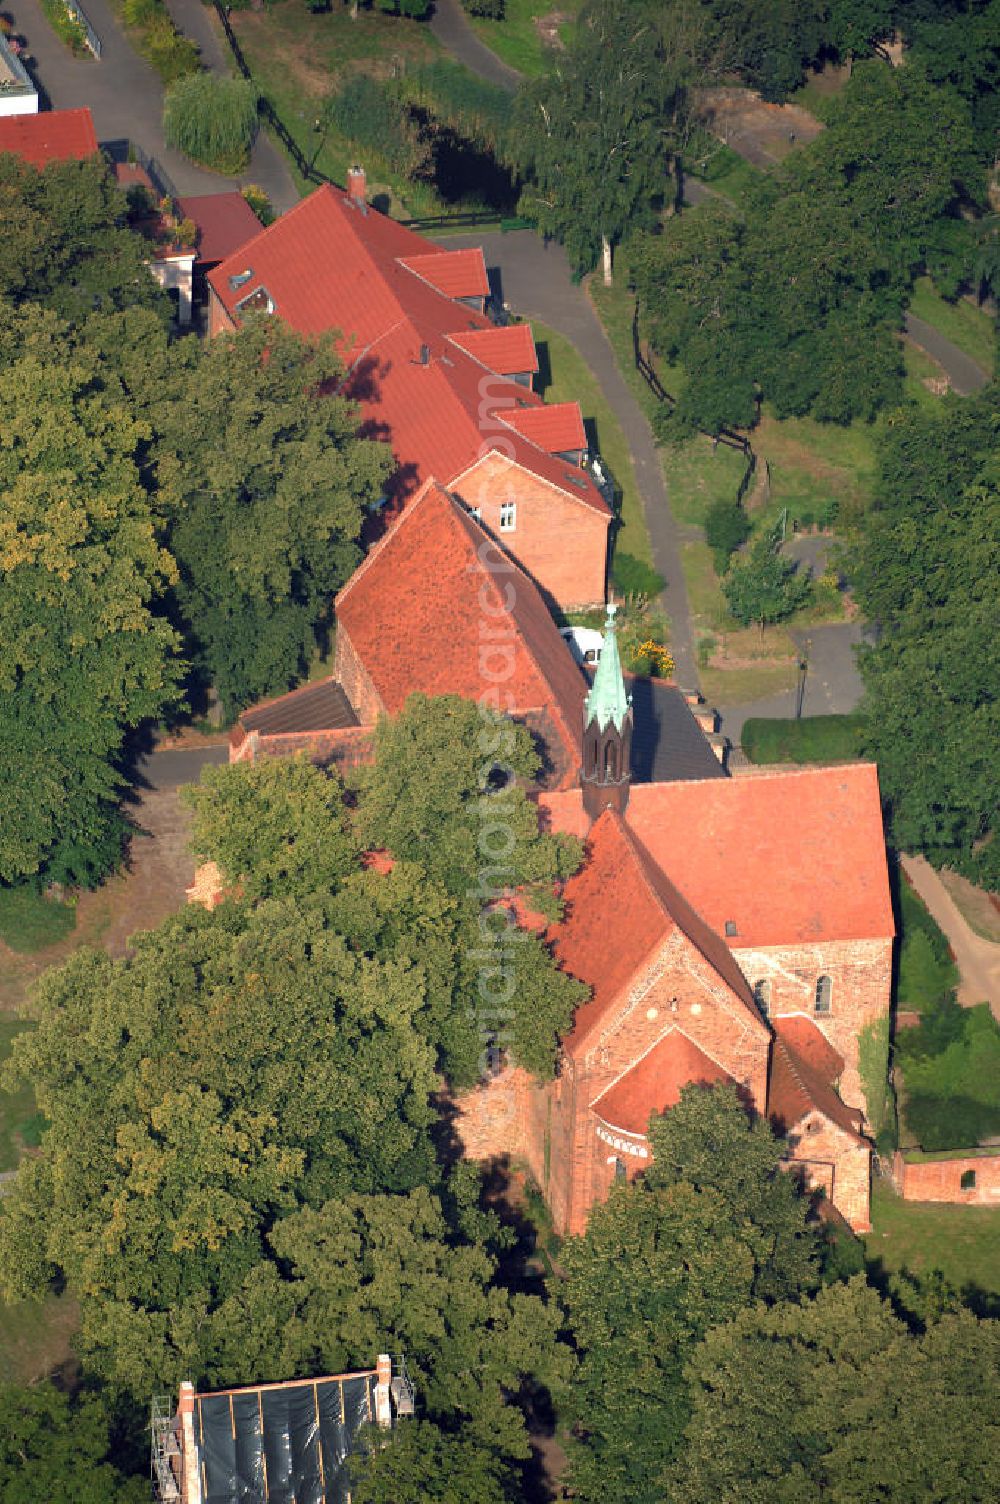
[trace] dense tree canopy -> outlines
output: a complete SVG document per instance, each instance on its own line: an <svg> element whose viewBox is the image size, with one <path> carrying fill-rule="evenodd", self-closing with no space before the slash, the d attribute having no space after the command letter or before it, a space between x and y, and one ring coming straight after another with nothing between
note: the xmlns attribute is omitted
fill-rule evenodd
<svg viewBox="0 0 1000 1504"><path fill-rule="evenodd" d="M677 146L679 118L684 106L684 70L665 54L661 32L649 7L624 0L597 0L583 12L570 48L554 57L551 74L525 85L517 95L507 152L525 180L519 210L535 221L542 232L562 240L578 271L590 270L604 247L606 276L610 274L610 247L629 231L650 220L653 204L669 194L666 168L670 151Z"/></svg>
<svg viewBox="0 0 1000 1504"><path fill-rule="evenodd" d="M68 318L79 319L96 309L111 310L136 305L155 308L163 322L169 315L170 303L149 274L146 243L126 227L126 199L116 186L103 160L53 162L40 172L12 154L0 153L0 234L4 247L0 265L0 298L49 306Z"/></svg>
<svg viewBox="0 0 1000 1504"><path fill-rule="evenodd" d="M732 1088L687 1087L677 1107L651 1124L652 1167L640 1180L614 1187L607 1203L593 1209L585 1236L569 1241L561 1255L569 1330L580 1356L571 1399L580 1434L570 1460L575 1496L597 1504L612 1496L636 1504L661 1504L660 1476L677 1449L691 1407L684 1367L694 1346L709 1328L728 1319L753 1300L790 1300L818 1284L819 1240L806 1221L808 1204L778 1167L781 1151L766 1122L752 1122Z"/></svg>
<svg viewBox="0 0 1000 1504"><path fill-rule="evenodd" d="M843 423L900 399L902 368L897 336L912 277L927 262L956 288L959 275L971 275L976 237L956 213L963 197L980 198L984 178L974 152L968 104L956 94L933 87L917 64L896 71L873 62L856 68L849 84L829 107L826 130L756 185L739 212L718 201L686 211L633 248L633 270L651 340L663 355L680 361L689 377L677 405L676 422L713 430L752 423L758 392L772 403L778 416L805 414Z"/></svg>
<svg viewBox="0 0 1000 1504"><path fill-rule="evenodd" d="M1000 1323L979 1322L967 1312L946 1315L915 1337L861 1277L826 1289L802 1305L753 1306L707 1335L690 1360L695 1405L676 1466L663 1474L659 1498L674 1504L713 1504L721 1498L738 1498L749 1503L829 1501L839 1504L921 1504L930 1497L945 1504L986 1504L1000 1492L1000 1421L995 1378L1000 1357Z"/></svg>
<svg viewBox="0 0 1000 1504"><path fill-rule="evenodd" d="M150 1497L147 1479L126 1480L108 1459L110 1447L108 1416L100 1399L88 1393L73 1400L49 1382L28 1387L0 1384L0 1497L8 1504L115 1504L142 1504Z"/></svg>
<svg viewBox="0 0 1000 1504"><path fill-rule="evenodd" d="M868 746L878 761L882 789L891 804L893 838L902 850L923 850L936 861L951 863L990 887L1000 883L1000 851L996 838L996 769L994 751L1000 731L996 687L1000 679L1000 654L996 629L996 562L1000 549L1000 393L995 383L977 398L948 399L939 411L909 410L896 416L884 434L875 503L855 542L853 564L857 596L864 612L881 627L878 645L864 650L860 661L867 692Z"/></svg>
<svg viewBox="0 0 1000 1504"><path fill-rule="evenodd" d="M0 405L4 414L0 461L0 777L4 792L4 815L0 827L0 880L10 881L41 872L52 880L88 881L114 864L124 829L117 811L121 780L114 766L127 729L169 705L177 696L176 634L150 610L175 576L173 562L160 544L134 459L145 432L125 403L101 388L88 361L54 341L55 322L39 310L14 323L27 338L14 360L0 360Z"/></svg>

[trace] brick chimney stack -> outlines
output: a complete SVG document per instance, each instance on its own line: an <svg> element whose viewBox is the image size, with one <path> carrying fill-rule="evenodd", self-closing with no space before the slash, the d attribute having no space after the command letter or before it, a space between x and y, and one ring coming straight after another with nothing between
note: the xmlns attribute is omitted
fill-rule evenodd
<svg viewBox="0 0 1000 1504"><path fill-rule="evenodd" d="M354 165L347 171L347 194L352 203L358 207L363 209L367 207L367 194L366 171L359 165Z"/></svg>
<svg viewBox="0 0 1000 1504"><path fill-rule="evenodd" d="M180 1504L202 1504L202 1491L194 1429L195 1390L192 1381L181 1381L179 1388L177 1419L177 1436L180 1453Z"/></svg>
<svg viewBox="0 0 1000 1504"><path fill-rule="evenodd" d="M392 1421L390 1394L390 1387L392 1376L392 1365L390 1355L379 1354L377 1360L377 1380L375 1394L375 1417L377 1425L381 1428L390 1428Z"/></svg>

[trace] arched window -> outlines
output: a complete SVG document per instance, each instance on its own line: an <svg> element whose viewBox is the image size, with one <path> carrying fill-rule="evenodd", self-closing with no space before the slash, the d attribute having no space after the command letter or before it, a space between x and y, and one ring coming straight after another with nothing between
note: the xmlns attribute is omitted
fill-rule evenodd
<svg viewBox="0 0 1000 1504"><path fill-rule="evenodd" d="M962 1190L968 1190L975 1189L976 1185L976 1174L975 1170L969 1169L962 1173L960 1185Z"/></svg>
<svg viewBox="0 0 1000 1504"><path fill-rule="evenodd" d="M615 1161L614 1177L616 1181L627 1179L627 1172L625 1162L622 1158L616 1156Z"/></svg>
<svg viewBox="0 0 1000 1504"><path fill-rule="evenodd" d="M596 777L598 772L598 758L599 754L597 733L595 732L586 736L585 749L585 773L587 777L592 778Z"/></svg>
<svg viewBox="0 0 1000 1504"><path fill-rule="evenodd" d="M771 1001L771 981L763 979L756 982L754 986L754 996L759 1008L765 1017L769 1016Z"/></svg>
<svg viewBox="0 0 1000 1504"><path fill-rule="evenodd" d="M617 756L617 745L610 739L605 745L604 754L604 780L614 782L618 779Z"/></svg>
<svg viewBox="0 0 1000 1504"><path fill-rule="evenodd" d="M832 989L832 980L828 975L818 977L816 985L814 1011L818 1014L826 1014L831 1011Z"/></svg>

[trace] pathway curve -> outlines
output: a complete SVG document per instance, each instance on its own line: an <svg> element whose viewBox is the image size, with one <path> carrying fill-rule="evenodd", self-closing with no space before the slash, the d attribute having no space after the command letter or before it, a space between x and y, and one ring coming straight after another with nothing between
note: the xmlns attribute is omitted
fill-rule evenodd
<svg viewBox="0 0 1000 1504"><path fill-rule="evenodd" d="M680 561L680 534L670 509L659 456L647 419L620 372L608 339L584 289L573 281L564 249L553 242L547 244L531 230L447 238L447 247L482 246L493 279L495 267L499 269L501 296L520 314L542 320L570 340L587 363L619 421L629 445L650 534L656 567L667 583L661 600L671 623L671 650L675 659L677 681L686 687L697 687L698 681L686 587Z"/></svg>
<svg viewBox="0 0 1000 1504"><path fill-rule="evenodd" d="M434 8L430 23L430 29L441 44L455 59L477 76L511 93L515 91L523 80L523 76L504 62L478 38L458 0L434 0Z"/></svg>
<svg viewBox="0 0 1000 1504"><path fill-rule="evenodd" d="M941 365L949 379L953 390L960 396L970 395L983 388L990 379L988 373L957 346L938 332L934 327L908 311L905 315L905 327L907 335Z"/></svg>
<svg viewBox="0 0 1000 1504"><path fill-rule="evenodd" d="M249 172L239 181L200 168L167 146L162 131L163 87L152 67L134 51L121 30L106 0L86 0L86 11L103 44L101 61L74 58L52 32L37 0L6 0L4 12L11 17L15 34L25 38L29 67L46 104L55 109L90 107L99 142L130 139L158 160L180 194L214 193L235 187L241 182L256 182L257 148ZM280 162L286 183L272 182L274 203L283 209L298 198L286 167Z"/></svg>
<svg viewBox="0 0 1000 1504"><path fill-rule="evenodd" d="M903 855L900 859L905 875L947 937L961 974L958 999L965 1006L974 1006L987 1000L995 1017L1000 1021L1000 945L975 934L964 919L937 873L924 857Z"/></svg>

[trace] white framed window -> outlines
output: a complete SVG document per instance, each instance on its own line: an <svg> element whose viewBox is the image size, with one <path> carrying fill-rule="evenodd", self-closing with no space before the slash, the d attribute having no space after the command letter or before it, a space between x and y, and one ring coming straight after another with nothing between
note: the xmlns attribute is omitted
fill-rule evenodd
<svg viewBox="0 0 1000 1504"><path fill-rule="evenodd" d="M831 1012L832 992L832 981L829 976L825 975L819 977L816 984L814 1010L818 1014L827 1014Z"/></svg>
<svg viewBox="0 0 1000 1504"><path fill-rule="evenodd" d="M501 531L514 531L516 527L516 503L512 501L501 502L499 518L499 527Z"/></svg>

